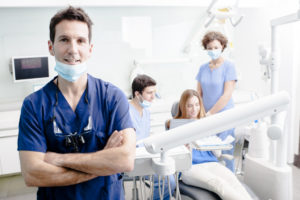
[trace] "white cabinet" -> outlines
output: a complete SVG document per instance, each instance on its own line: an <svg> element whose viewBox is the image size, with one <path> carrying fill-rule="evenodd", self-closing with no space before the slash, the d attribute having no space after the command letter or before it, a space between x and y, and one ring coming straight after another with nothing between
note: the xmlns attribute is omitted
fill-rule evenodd
<svg viewBox="0 0 300 200"><path fill-rule="evenodd" d="M14 110L12 111L6 111L0 112L0 176L3 175L18 173L20 172L20 166L19 155L17 149L18 126L18 124L20 115L20 111L18 110Z"/></svg>
<svg viewBox="0 0 300 200"><path fill-rule="evenodd" d="M17 149L17 137L16 135L14 136L4 137L0 138L0 175L5 175L9 174L18 173L20 172L20 168L19 155ZM13 130L11 131L17 132L17 130ZM13 133L8 133L11 134Z"/></svg>

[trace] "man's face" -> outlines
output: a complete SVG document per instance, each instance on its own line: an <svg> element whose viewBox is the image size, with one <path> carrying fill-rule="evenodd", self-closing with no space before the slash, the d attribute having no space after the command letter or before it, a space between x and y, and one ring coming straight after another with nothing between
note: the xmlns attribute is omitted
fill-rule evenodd
<svg viewBox="0 0 300 200"><path fill-rule="evenodd" d="M145 88L144 89L142 93L142 98L147 101L152 102L153 102L153 101L155 98L156 90L156 86L149 86Z"/></svg>
<svg viewBox="0 0 300 200"><path fill-rule="evenodd" d="M56 60L66 64L73 65L79 64L85 62L90 57L92 50L93 45L89 41L89 32L87 24L83 22L74 20L70 21L71 20L64 20L56 25L55 30L55 34L54 43L48 40L49 51L51 55L55 56Z"/></svg>

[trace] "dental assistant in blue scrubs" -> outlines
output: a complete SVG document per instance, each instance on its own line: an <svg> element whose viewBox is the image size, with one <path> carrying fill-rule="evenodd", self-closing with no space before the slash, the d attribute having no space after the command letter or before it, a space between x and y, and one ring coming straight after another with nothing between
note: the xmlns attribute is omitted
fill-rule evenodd
<svg viewBox="0 0 300 200"><path fill-rule="evenodd" d="M91 35L92 22L87 14L80 8L70 7L60 11L53 16L50 23L50 40L48 44L50 55L55 56L56 62L55 70L59 74L41 89L25 98L21 112L19 127L18 147L22 172L26 185L38 187L37 200L97 200L101 199L110 200L124 199L124 195L121 172L130 171L134 168L135 148L135 134L129 113L129 105L127 99L121 90L109 83L87 74L87 67L86 62L90 57L92 52Z"/></svg>
<svg viewBox="0 0 300 200"><path fill-rule="evenodd" d="M137 142L149 136L150 134L150 111L149 109L152 103L155 98L156 92L156 82L154 79L147 75L143 74L144 75L139 75L135 77L132 83L132 99L130 102L130 109L129 109L133 124L136 131L136 140ZM137 148L139 146L143 146L142 142L141 144L137 144Z"/></svg>
<svg viewBox="0 0 300 200"><path fill-rule="evenodd" d="M141 140L145 138L150 136L150 111L149 109L156 95L156 81L148 75L142 74L144 75L139 75L135 77L132 83L132 95L133 99L130 102L130 113L134 127L136 131L137 142L137 147L143 147L143 143L138 143ZM159 181L157 176L155 174L154 181L154 185L153 200L160 200L159 190ZM163 200L167 200L171 198L169 194L168 186L167 177L165 177L164 192ZM175 181L174 176L168 176L170 181L171 193L173 194L175 187ZM162 186L163 180L160 184Z"/></svg>
<svg viewBox="0 0 300 200"><path fill-rule="evenodd" d="M235 68L234 64L230 61L226 60L222 57L222 53L227 46L228 40L223 34L219 32L212 31L205 34L202 40L202 44L204 48L207 52L211 59L210 61L206 63L201 66L198 73L196 77L197 83L197 89L203 100L204 106L208 116L234 107L234 103L232 98L232 94L234 90L237 79ZM225 139L229 135L234 136L234 128L223 132L219 134L219 138ZM234 171L234 160L226 160L226 165L230 170ZM234 148L230 150L224 151L221 153L233 155Z"/></svg>

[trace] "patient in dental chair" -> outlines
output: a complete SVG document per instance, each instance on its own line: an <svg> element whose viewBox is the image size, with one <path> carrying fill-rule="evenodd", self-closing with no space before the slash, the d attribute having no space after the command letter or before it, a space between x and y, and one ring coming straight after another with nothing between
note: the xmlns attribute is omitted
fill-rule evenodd
<svg viewBox="0 0 300 200"><path fill-rule="evenodd" d="M252 199L241 183L239 181L235 175L227 168L223 165L219 163L217 158L212 151L200 151L193 149L187 144L185 145L192 150L192 167L188 170L182 172L181 179L185 184L203 188L213 192L219 195L221 199L226 200L248 200ZM202 100L198 92L194 90L189 89L185 90L181 96L179 104L178 111L174 118L177 119L199 119L205 116L205 110L203 105ZM170 128L170 120L166 124L167 128Z"/></svg>

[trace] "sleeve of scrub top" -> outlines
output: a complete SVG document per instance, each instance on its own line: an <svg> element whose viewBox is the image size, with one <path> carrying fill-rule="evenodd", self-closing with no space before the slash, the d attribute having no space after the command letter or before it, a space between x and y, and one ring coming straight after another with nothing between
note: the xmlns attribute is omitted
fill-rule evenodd
<svg viewBox="0 0 300 200"><path fill-rule="evenodd" d="M32 102L27 98L26 98L23 103L22 110L21 108L21 113L19 125L18 146L18 150L20 151L22 150L31 151L46 152L47 148L46 144L46 140L43 132L41 128L41 125L37 119L36 114L35 114L32 106Z"/></svg>
<svg viewBox="0 0 300 200"><path fill-rule="evenodd" d="M132 109L132 105L131 107L129 103L129 110L132 123L133 127L137 133L138 127L138 125L136 119L135 121L135 116L133 108L134 109L133 107Z"/></svg>
<svg viewBox="0 0 300 200"><path fill-rule="evenodd" d="M199 69L198 74L196 75L196 79L199 83L200 81L202 71L202 69L204 65L201 65Z"/></svg>
<svg viewBox="0 0 300 200"><path fill-rule="evenodd" d="M114 86L110 86L111 88L111 94L107 94L108 98L108 102L110 113L110 120L111 124L110 125L111 131L117 130L119 131L128 128L134 128L131 119L129 109L129 104L127 99L125 95L121 90Z"/></svg>
<svg viewBox="0 0 300 200"><path fill-rule="evenodd" d="M228 63L228 64L226 68L225 78L225 82L234 80L237 81L237 77L235 67L233 63L229 62Z"/></svg>

